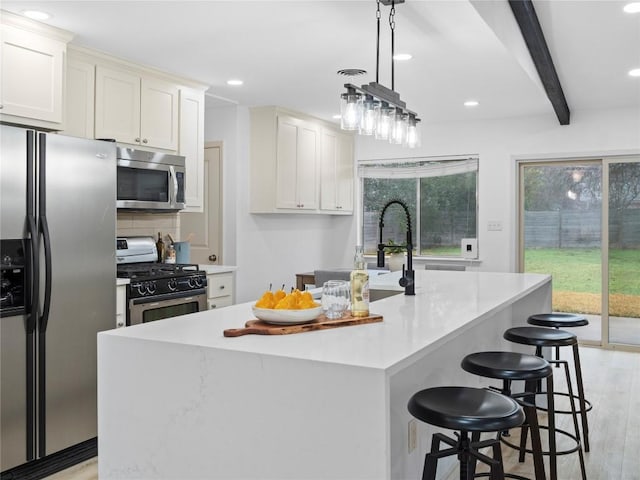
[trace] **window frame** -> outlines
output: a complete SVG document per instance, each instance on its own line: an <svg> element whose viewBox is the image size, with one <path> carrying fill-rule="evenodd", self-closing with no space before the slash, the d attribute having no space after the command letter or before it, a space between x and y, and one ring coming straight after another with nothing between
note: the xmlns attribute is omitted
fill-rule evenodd
<svg viewBox="0 0 640 480"><path fill-rule="evenodd" d="M447 163L466 161L475 161L475 175L475 220L476 224L475 231L475 237L464 237L476 239L476 254L474 258L463 257L461 248L457 255L422 255L416 252L419 248L421 235L420 226L421 207L420 196L420 188L421 178L428 177L438 177L447 175L426 175L413 177L416 183L416 195L415 216L413 230L414 258L421 260L432 259L453 262L475 260L479 260L479 171L479 155L475 154L468 155L436 156L425 156L405 158L396 158L361 160L357 163L356 172L356 177L358 181L358 219L358 244L364 244L365 233L364 188L365 178L375 178L363 174L367 167L377 165L381 166L399 164L406 166L407 164L428 162L430 164L438 162Z"/></svg>

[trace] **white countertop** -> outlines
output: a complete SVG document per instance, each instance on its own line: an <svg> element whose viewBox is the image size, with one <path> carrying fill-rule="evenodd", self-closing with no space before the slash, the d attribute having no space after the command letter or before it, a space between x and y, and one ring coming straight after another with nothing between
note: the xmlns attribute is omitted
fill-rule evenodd
<svg viewBox="0 0 640 480"><path fill-rule="evenodd" d="M217 265L209 265L201 264L197 266L208 274L223 273L235 272L238 268L237 266Z"/></svg>
<svg viewBox="0 0 640 480"><path fill-rule="evenodd" d="M116 286L126 285L130 283L130 279L128 278L116 278Z"/></svg>
<svg viewBox="0 0 640 480"><path fill-rule="evenodd" d="M228 338L223 336L223 329L243 327L246 321L255 318L251 311L252 302L231 306L221 310L211 310L107 332L101 334L240 352L244 352L381 369L400 368L402 362L418 352L424 353L470 328L496 310L516 301L551 279L549 275L476 272L416 271L416 296L397 295L371 303L371 312L384 316L383 322L292 335L274 336L247 335L242 337ZM388 278L392 284L394 274L389 274Z"/></svg>

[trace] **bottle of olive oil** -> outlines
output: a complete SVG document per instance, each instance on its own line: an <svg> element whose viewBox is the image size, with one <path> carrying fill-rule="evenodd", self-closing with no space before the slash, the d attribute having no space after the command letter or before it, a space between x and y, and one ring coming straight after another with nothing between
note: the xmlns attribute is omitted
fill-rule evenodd
<svg viewBox="0 0 640 480"><path fill-rule="evenodd" d="M363 246L359 245L356 248L354 260L354 270L350 273L351 291L351 313L353 317L365 317L369 316L369 276L366 270L363 248Z"/></svg>
<svg viewBox="0 0 640 480"><path fill-rule="evenodd" d="M158 239L156 243L157 253L157 260L159 263L163 263L165 259L165 248L164 243L162 239L161 232L158 232Z"/></svg>

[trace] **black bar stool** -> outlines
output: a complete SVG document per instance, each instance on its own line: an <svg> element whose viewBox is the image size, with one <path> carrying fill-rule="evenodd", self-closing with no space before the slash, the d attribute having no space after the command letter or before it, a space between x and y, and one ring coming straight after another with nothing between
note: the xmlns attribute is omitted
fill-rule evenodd
<svg viewBox="0 0 640 480"><path fill-rule="evenodd" d="M422 480L435 480L438 459L457 454L460 465L460 480L472 480L476 460L480 461L490 466L490 480L503 480L504 472L499 440L494 438L475 442L470 440L468 432L498 432L520 426L525 418L523 410L515 400L499 393L484 389L446 386L426 389L418 392L412 396L408 403L408 410L416 418L429 424L457 431L455 440L437 432L432 437L431 451L426 454ZM491 446L493 453L493 458L483 455L478 449ZM441 441L453 448L440 450Z"/></svg>
<svg viewBox="0 0 640 480"><path fill-rule="evenodd" d="M526 417L521 436L519 461L524 462L525 451L533 454L534 467L536 480L545 480L543 454L549 455L550 475L551 480L557 480L557 455L562 455L579 451L582 474L582 478L586 479L583 456L578 437L569 433L555 428L553 374L551 364L544 359L536 356L512 352L493 351L473 353L463 358L461 365L465 371L488 378L499 379L503 381L501 393L512 397L523 406ZM538 426L537 409L535 399L537 382L546 379L546 393L548 405L549 418L547 426ZM556 433L560 433L573 439L576 443L575 448L559 452L556 447ZM540 437L540 428L548 429L549 435L549 452L542 452ZM511 383L516 380L525 382L525 389L523 393L514 394L511 390ZM526 450L527 429L531 429L532 450ZM513 448L519 448L510 443L502 436L502 441ZM574 414L574 429L578 429L577 415Z"/></svg>
<svg viewBox="0 0 640 480"><path fill-rule="evenodd" d="M567 383L568 393L560 392L555 392L555 394L569 397L571 401L572 411L556 410L555 413L574 414L574 399L579 399L579 409L575 409L580 415L582 426L582 435L584 439L584 451L589 453L589 434L587 418L587 413L593 406L585 399L577 338L575 334L563 330L531 326L514 327L505 331L504 338L509 341L520 344L535 346L535 356L542 357L542 347L555 347L572 346L574 366L578 395L573 394L572 382L567 361L559 360L549 360L549 363L560 364L564 366Z"/></svg>
<svg viewBox="0 0 640 480"><path fill-rule="evenodd" d="M584 316L566 313L541 313L529 316L526 322L532 325L559 329L560 328L571 328L585 326L589 324L588 320ZM559 352L560 347L558 345L555 349L555 359L560 360ZM555 364L557 368L561 365Z"/></svg>

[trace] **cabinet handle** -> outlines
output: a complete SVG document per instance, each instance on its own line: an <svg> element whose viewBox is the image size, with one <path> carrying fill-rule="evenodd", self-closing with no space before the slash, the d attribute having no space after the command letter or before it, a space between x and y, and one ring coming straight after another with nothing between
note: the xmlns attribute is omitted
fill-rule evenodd
<svg viewBox="0 0 640 480"><path fill-rule="evenodd" d="M214 309L218 306L216 304L211 304L211 309Z"/></svg>
<svg viewBox="0 0 640 480"><path fill-rule="evenodd" d="M148 144L148 140L146 138L141 141L146 144L147 142Z"/></svg>
<svg viewBox="0 0 640 480"><path fill-rule="evenodd" d="M138 142L139 143L141 139L138 137L136 139L135 137L135 142Z"/></svg>
<svg viewBox="0 0 640 480"><path fill-rule="evenodd" d="M2 105L0 105L0 109L3 109L5 107Z"/></svg>
<svg viewBox="0 0 640 480"><path fill-rule="evenodd" d="M222 290L226 287L223 285L222 285L218 288L221 290Z"/></svg>

